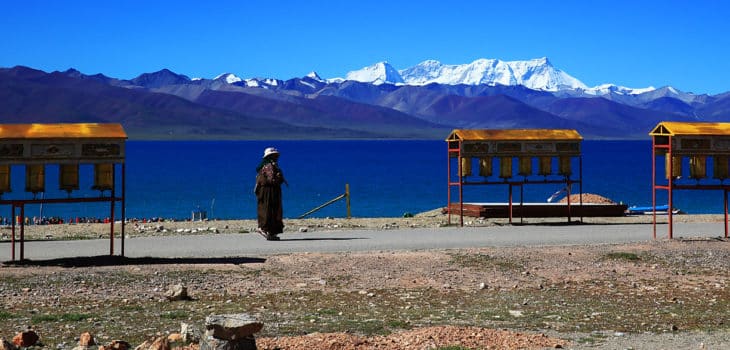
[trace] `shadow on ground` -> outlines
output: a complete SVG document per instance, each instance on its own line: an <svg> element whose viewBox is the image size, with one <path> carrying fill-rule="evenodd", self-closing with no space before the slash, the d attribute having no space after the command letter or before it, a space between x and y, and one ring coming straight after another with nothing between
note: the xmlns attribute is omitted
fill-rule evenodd
<svg viewBox="0 0 730 350"><path fill-rule="evenodd" d="M149 257L132 258L128 257L104 255L106 256L73 257L69 258L61 258L45 260L33 260L11 261L2 262L4 266L49 266L72 267L89 267L112 266L137 265L187 264L238 264L263 263L267 260L263 258L239 257L205 258L171 258Z"/></svg>
<svg viewBox="0 0 730 350"><path fill-rule="evenodd" d="M308 238L281 238L280 241L322 241L326 240L337 241L358 240L367 239L369 238L359 237L352 238L338 237L329 237L325 238L312 237Z"/></svg>

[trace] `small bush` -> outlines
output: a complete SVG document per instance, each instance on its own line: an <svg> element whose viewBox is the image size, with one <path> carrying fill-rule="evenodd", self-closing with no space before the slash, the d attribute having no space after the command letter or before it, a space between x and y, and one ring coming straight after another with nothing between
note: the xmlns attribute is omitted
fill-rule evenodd
<svg viewBox="0 0 730 350"><path fill-rule="evenodd" d="M608 259L616 260L637 261L642 259L635 253L623 252L611 252L606 255L607 260Z"/></svg>

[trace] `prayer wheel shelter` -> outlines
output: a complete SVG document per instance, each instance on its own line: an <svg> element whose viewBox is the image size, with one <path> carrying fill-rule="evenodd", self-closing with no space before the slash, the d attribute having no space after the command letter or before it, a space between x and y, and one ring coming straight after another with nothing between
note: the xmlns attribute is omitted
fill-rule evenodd
<svg viewBox="0 0 730 350"><path fill-rule="evenodd" d="M688 122L665 122L658 123L649 134L652 138L652 186L653 236L656 237L657 191L667 191L668 238L673 239L673 206L675 190L718 190L724 193L724 226L725 238L728 238L728 193L730 186L723 181L729 179L730 139L730 123ZM657 173L657 159L664 164L664 172L663 176Z"/></svg>
<svg viewBox="0 0 730 350"><path fill-rule="evenodd" d="M30 204L53 204L106 202L110 203L110 255L114 255L114 245L115 203L120 202L121 218L121 247L120 254L124 257L125 197L125 143L127 136L121 124L77 123L61 123L57 124L0 124L0 205L10 205L10 215L12 230L11 257L15 261L16 239L16 224L20 225L20 260L24 260L25 205ZM79 165L93 166L94 175L91 189L99 191L99 196L74 196L74 191L79 190ZM58 165L58 189L67 193L66 197L51 198L43 195L39 199L37 194L46 192L46 170L47 165ZM11 180L11 172L19 170L22 165L25 169L25 195L16 193L10 198L4 195L13 191ZM117 165L121 165L121 192L117 187L115 171ZM20 210L16 218L16 209Z"/></svg>
<svg viewBox="0 0 730 350"><path fill-rule="evenodd" d="M582 137L576 130L568 129L454 129L446 139L448 150L448 199L447 211L450 224L452 212L459 213L462 227L465 209L464 198L464 186L481 185L506 185L508 189L508 201L507 210L510 224L513 216L513 187L520 187L520 211L521 218L528 208L523 202L523 186L530 184L563 184L568 198L568 203L561 212L571 221L572 209L570 198L572 184L579 184L580 204L582 208L582 162L581 147ZM575 159L578 165L578 176L574 176L572 166ZM452 192L454 188L458 193L456 202L452 202ZM539 216L541 212L545 214L544 208L538 209L533 216ZM517 164L517 172L514 171L513 164ZM537 163L537 167L533 167L533 163ZM495 164L498 172L494 172Z"/></svg>

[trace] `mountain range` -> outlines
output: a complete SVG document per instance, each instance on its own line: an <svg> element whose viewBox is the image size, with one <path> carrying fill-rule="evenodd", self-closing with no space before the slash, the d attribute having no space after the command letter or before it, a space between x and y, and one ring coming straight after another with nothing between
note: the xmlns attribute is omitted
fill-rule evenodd
<svg viewBox="0 0 730 350"><path fill-rule="evenodd" d="M128 80L109 77L102 74L86 75L74 69L49 73L28 67L0 68L0 123L101 122L119 122L133 139L312 139L401 138L442 139L454 128L572 128L588 139L646 139L650 129L661 121L727 121L730 114L730 92L716 95L686 93L671 87L635 89L609 84L589 88L579 80L554 67L546 57L524 61L504 61L493 59L481 59L463 65L446 65L432 59L399 71L385 61L351 72L343 78L323 79L314 71L303 77L284 80L273 78L241 78L228 72L211 79L193 78L164 69Z"/></svg>

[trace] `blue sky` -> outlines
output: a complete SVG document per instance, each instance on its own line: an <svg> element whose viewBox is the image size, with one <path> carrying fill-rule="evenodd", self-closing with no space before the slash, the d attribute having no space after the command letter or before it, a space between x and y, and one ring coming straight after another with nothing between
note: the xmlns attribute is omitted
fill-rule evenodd
<svg viewBox="0 0 730 350"><path fill-rule="evenodd" d="M227 1L113 1L67 1L4 0L1 5L0 67L23 65L47 71L75 68L86 74L102 73L109 76L126 79L165 68L193 77L211 78L228 71L244 78L254 77L293 78L315 71L325 78L344 77L346 73L385 60L399 70L433 58L447 64L468 63L480 58L519 60L548 57L555 66L590 86L611 83L635 88L670 85L684 91L715 94L730 90L730 1L488 1L400 1L396 0L330 1L265 1L249 0Z"/></svg>

